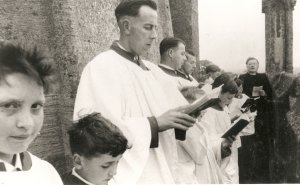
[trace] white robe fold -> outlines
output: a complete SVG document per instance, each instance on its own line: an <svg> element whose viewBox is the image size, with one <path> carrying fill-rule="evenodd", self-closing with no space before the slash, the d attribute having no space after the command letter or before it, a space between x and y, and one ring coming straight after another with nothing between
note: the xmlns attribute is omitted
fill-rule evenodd
<svg viewBox="0 0 300 185"><path fill-rule="evenodd" d="M137 65L121 56L111 49L95 57L83 70L78 89L75 104L74 119L78 119L81 113L85 113L88 110L99 112L119 127L132 145L132 148L126 151L120 161L117 169L117 173L114 179L117 184L170 183L175 183L179 181L180 175L177 174L178 162L176 143L173 129L159 133L159 147L154 149L150 149L151 135L151 130L147 117L154 116L159 116L168 110L183 105L187 105L186 101L177 89L175 82L159 68L155 65L147 61L143 61L150 70L146 72Z"/></svg>
<svg viewBox="0 0 300 185"><path fill-rule="evenodd" d="M179 85L179 89L182 89L184 87L195 86L196 88L199 84L196 79L194 79L190 74L189 76L192 81L191 81L187 79L185 79L181 77L176 77Z"/></svg>
<svg viewBox="0 0 300 185"><path fill-rule="evenodd" d="M180 163L184 170L192 170L196 177L197 183L202 184L221 184L224 182L223 175L217 163L215 156L213 152L205 130L201 125L202 124L197 123L197 125L191 128L187 131L186 140L184 141L178 141L179 147L181 147L179 151L179 155ZM192 174L190 172L184 174ZM194 168L191 166L194 165Z"/></svg>
<svg viewBox="0 0 300 185"><path fill-rule="evenodd" d="M226 129L230 128L231 122L229 114L229 110L226 106L223 111L219 110L217 110L214 108L208 108L205 112L199 124L204 127L207 132L209 138L212 145L212 148L215 155L217 161L223 173L223 178L224 176L225 183L232 183L237 184L239 183L238 166L238 154L236 142L233 143L231 149L231 155L223 159L221 157L221 142L224 140L220 137L228 130Z"/></svg>

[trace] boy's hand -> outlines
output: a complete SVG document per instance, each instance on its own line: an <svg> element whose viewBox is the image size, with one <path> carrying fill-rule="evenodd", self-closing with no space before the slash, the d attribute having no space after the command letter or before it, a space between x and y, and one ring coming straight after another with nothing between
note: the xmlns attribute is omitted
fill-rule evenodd
<svg viewBox="0 0 300 185"><path fill-rule="evenodd" d="M228 157L231 153L231 148L232 144L236 139L237 138L233 135L234 136L231 136L227 138L224 139L221 143L221 157L223 158Z"/></svg>
<svg viewBox="0 0 300 185"><path fill-rule="evenodd" d="M164 113L160 116L156 118L158 123L159 132L161 132L170 129L175 128L183 130L187 130L188 128L193 126L196 121L195 119L187 114L183 113L184 109L185 111L186 106L182 106L184 107L179 107L175 109L172 109Z"/></svg>
<svg viewBox="0 0 300 185"><path fill-rule="evenodd" d="M264 90L260 90L259 93L260 96L266 96L266 94Z"/></svg>

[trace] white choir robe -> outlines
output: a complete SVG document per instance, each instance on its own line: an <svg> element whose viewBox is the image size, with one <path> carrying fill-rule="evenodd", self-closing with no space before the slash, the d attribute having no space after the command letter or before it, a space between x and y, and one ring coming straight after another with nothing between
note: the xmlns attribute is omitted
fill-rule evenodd
<svg viewBox="0 0 300 185"><path fill-rule="evenodd" d="M188 87L193 86L197 87L199 84L196 79L194 79L190 74L189 76L192 80L192 81L185 79L181 77L175 77L177 80L179 85L179 89L182 89L184 87Z"/></svg>
<svg viewBox="0 0 300 185"><path fill-rule="evenodd" d="M8 172L4 171L0 171L0 184L3 185L63 185L63 183L60 177L60 176L56 170L50 163L39 158L28 152L32 165L29 170L18 171ZM27 162L23 161L25 162L23 163L29 163Z"/></svg>
<svg viewBox="0 0 300 185"><path fill-rule="evenodd" d="M150 62L144 61L145 65L151 70L145 71L134 63L121 56L111 49L95 57L83 70L78 89L75 103L74 120L85 110L91 109L100 113L119 127L132 145L132 148L126 151L120 161L117 169L117 173L114 179L117 184L133 184L154 183L152 184L166 183L170 184L184 181L178 173L178 162L177 147L174 133L174 129L172 129L159 133L159 148L150 149L151 135L151 130L147 117L155 116L159 116L168 110L179 106L188 104L177 88L173 80L158 67Z"/></svg>
<svg viewBox="0 0 300 185"><path fill-rule="evenodd" d="M220 167L224 177L225 183L231 183L238 184L239 182L238 167L238 163L237 158L238 160L237 146L236 142L233 143L231 149L231 155L223 159L221 157L221 143L224 139L220 137L230 128L231 122L228 109L226 105L223 111L221 110L217 110L214 108L207 108L201 120L200 124L204 127L207 132L211 144L217 161Z"/></svg>
<svg viewBox="0 0 300 185"><path fill-rule="evenodd" d="M249 121L249 124L240 132L236 138L237 147L241 147L241 138L239 137L244 136L251 135L255 133L254 120L254 119L256 115L256 111L252 113L248 112L247 113L243 113L241 112L241 108L242 106L249 97L247 95L243 94L242 93L242 98L233 98L233 99L232 103L228 105L229 110L231 119L235 117L236 116L240 116L240 118L244 119ZM238 121L237 119L234 123Z"/></svg>
<svg viewBox="0 0 300 185"><path fill-rule="evenodd" d="M183 171L193 170L196 177L197 183L202 184L220 184L224 183L223 174L219 167L212 149L210 143L208 136L205 130L200 124L195 125L197 126L192 127L187 131L186 136L186 140L182 141L178 141L178 145L181 150L179 150L179 155L180 163L182 166ZM185 174L192 174L190 172ZM190 177L191 180L194 177Z"/></svg>

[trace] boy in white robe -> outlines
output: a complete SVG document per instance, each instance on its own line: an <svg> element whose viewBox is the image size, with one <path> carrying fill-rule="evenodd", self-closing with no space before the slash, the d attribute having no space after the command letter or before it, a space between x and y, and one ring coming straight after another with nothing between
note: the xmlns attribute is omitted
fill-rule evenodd
<svg viewBox="0 0 300 185"><path fill-rule="evenodd" d="M193 166L195 167L190 167L190 171L192 169L197 179L197 183L202 184L221 184L224 182L223 175L218 165L214 154L211 146L209 138L203 127L200 122L197 126L191 128L187 131L186 136L186 141L177 141L182 150L178 153L182 164L182 166ZM191 103L198 99L203 97L206 94L202 90L196 87L190 86L192 87L185 87L180 91L190 104ZM187 173L184 172L185 168L182 173L183 175ZM201 114L198 119L201 120Z"/></svg>
<svg viewBox="0 0 300 185"><path fill-rule="evenodd" d="M229 111L226 105L230 104L235 95L238 91L236 83L232 81L226 83L222 86L221 91L219 95L220 100L221 100L219 104L210 108L206 109L206 110L199 124L205 128L210 139L215 156L223 174L224 180L225 178L225 183L232 183L239 184L238 175L238 164L236 160L237 158L237 147L235 141L234 143L235 137L223 138L220 137L227 131L231 124L231 120L229 115Z"/></svg>
<svg viewBox="0 0 300 185"><path fill-rule="evenodd" d="M48 60L35 48L31 50L24 49L23 47L9 43L0 42L0 184L11 185L21 184L28 185L63 185L59 175L51 164L35 156L26 150L30 144L36 137L39 133L43 124L44 113L43 108L45 101L45 93L49 92L50 83L49 79L53 74L53 64Z"/></svg>
<svg viewBox="0 0 300 185"><path fill-rule="evenodd" d="M182 85L182 87L193 86L197 87L199 84L197 80L191 75L194 71L196 67L196 57L193 51L186 49L186 55L187 59L182 65L180 69L180 71L184 72L185 76L185 78L181 78L180 81Z"/></svg>
<svg viewBox="0 0 300 185"><path fill-rule="evenodd" d="M131 1L122 1L118 6L115 11L116 16L120 30L120 40L112 44L111 49L96 56L83 70L78 89L75 103L74 114L74 119L79 118L81 110L90 108L108 118L121 129L132 145L131 149L126 151L119 163L115 180L117 184L170 183L182 182L180 174L177 173L178 167L178 163L177 148L174 133L174 128L185 130L194 125L195 119L181 112L185 108L180 106L188 104L178 90L176 85L173 80L154 64L140 59L140 56L148 51L153 41L157 36L156 28L157 24L157 8L155 2L151 1L137 0Z"/></svg>

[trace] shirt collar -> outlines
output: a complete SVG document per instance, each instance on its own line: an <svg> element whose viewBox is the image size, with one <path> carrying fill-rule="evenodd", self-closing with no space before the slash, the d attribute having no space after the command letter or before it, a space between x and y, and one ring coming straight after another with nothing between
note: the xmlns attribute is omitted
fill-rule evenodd
<svg viewBox="0 0 300 185"><path fill-rule="evenodd" d="M110 48L123 57L139 66L140 67L144 70L149 70L138 55L135 55L129 52L123 47L122 47L118 41L114 41L111 46Z"/></svg>
<svg viewBox="0 0 300 185"><path fill-rule="evenodd" d="M88 185L96 185L88 181L83 178L76 172L75 168L73 168L72 171L72 175L73 175L83 182Z"/></svg>
<svg viewBox="0 0 300 185"><path fill-rule="evenodd" d="M21 160L20 154L15 154L13 157L13 161L12 163L14 164L11 164L5 161L0 159L0 163L1 163L0 167L0 171L12 172L15 171L22 171L23 169L22 163Z"/></svg>
<svg viewBox="0 0 300 185"><path fill-rule="evenodd" d="M160 66L167 69L174 71L177 73L177 71L169 66L168 66L164 64L159 64L159 66Z"/></svg>

